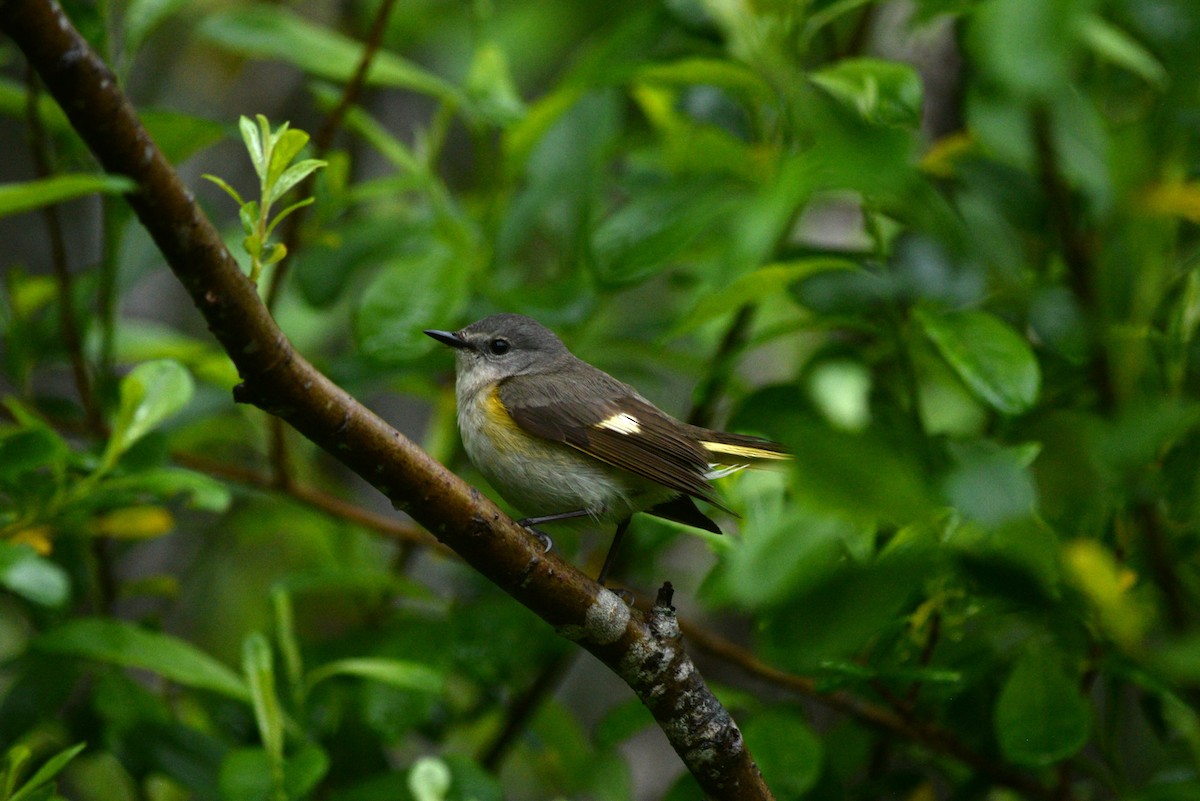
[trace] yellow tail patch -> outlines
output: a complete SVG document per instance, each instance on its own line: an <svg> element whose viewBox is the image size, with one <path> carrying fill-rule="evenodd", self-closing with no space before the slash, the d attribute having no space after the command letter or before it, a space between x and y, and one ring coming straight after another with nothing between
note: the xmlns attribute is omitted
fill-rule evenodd
<svg viewBox="0 0 1200 801"><path fill-rule="evenodd" d="M729 444L711 441L701 441L700 444L711 454L723 454L735 457L753 460L774 460L785 461L791 459L791 455L752 446Z"/></svg>

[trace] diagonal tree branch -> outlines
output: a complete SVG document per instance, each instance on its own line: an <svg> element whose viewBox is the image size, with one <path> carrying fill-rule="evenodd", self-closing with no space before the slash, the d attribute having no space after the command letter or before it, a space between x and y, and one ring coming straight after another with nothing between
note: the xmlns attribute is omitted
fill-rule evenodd
<svg viewBox="0 0 1200 801"><path fill-rule="evenodd" d="M553 554L542 553L541 544L491 503L320 373L293 349L189 192L149 136L109 70L52 0L0 0L0 28L18 45L86 143L107 171L131 177L139 188L127 199L237 368L243 381L234 397L276 414L376 487L475 568L570 639L582 645L627 682L648 708L706 794L715 799L768 799L772 797L728 712L719 704L684 651L669 592L663 592L651 613L645 616Z"/></svg>

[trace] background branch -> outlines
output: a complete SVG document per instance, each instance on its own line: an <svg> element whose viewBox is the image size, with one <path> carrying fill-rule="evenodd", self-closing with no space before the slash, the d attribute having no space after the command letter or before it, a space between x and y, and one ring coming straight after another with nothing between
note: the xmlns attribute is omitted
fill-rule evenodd
<svg viewBox="0 0 1200 801"><path fill-rule="evenodd" d="M82 340L75 317L73 281L67 261L67 251L58 206L53 204L43 207L42 214L48 231L52 263L58 295L60 327L76 387L88 427L93 434L103 434L104 426L92 389L92 383L83 351ZM30 148L36 173L40 179L53 174L47 134L42 123L38 105L41 94L35 72L30 67L26 76L28 95L26 114L30 132Z"/></svg>
<svg viewBox="0 0 1200 801"><path fill-rule="evenodd" d="M732 718L719 704L680 645L678 627L668 598L645 617L554 554L543 553L541 544L478 493L330 381L295 352L191 195L141 124L110 70L90 48L58 5L47 0L0 1L0 27L20 47L85 142L107 171L131 177L139 188L128 200L243 378L234 398L275 413L377 488L480 572L569 638L579 643L617 673L641 697L704 792L714 799L763 799L772 798Z"/></svg>

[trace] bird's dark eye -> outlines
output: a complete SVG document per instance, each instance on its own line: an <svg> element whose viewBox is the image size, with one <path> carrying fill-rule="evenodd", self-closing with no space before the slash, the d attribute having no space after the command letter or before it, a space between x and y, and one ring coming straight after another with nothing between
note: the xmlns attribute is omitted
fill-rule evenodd
<svg viewBox="0 0 1200 801"><path fill-rule="evenodd" d="M509 341L504 338L495 338L488 343L489 351L495 355L502 355L509 351L511 346Z"/></svg>

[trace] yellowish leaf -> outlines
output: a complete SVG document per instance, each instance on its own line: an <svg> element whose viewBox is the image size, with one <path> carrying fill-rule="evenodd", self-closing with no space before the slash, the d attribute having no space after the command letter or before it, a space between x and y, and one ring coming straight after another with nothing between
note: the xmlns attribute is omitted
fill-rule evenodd
<svg viewBox="0 0 1200 801"><path fill-rule="evenodd" d="M174 525L174 519L170 512L164 508L155 506L142 506L118 509L95 517L92 522L92 532L97 536L119 539L148 539L158 537L171 531Z"/></svg>
<svg viewBox="0 0 1200 801"><path fill-rule="evenodd" d="M1119 563L1105 547L1093 540L1076 540L1063 546L1062 554L1065 569L1069 579L1090 601L1098 617L1101 628L1117 643L1127 648L1135 647L1141 642L1151 622L1151 610L1131 593L1137 576Z"/></svg>
<svg viewBox="0 0 1200 801"><path fill-rule="evenodd" d="M50 525L40 525L20 530L9 538L9 542L16 544L30 545L39 555L45 556L50 554L53 549L52 539L53 529Z"/></svg>
<svg viewBox="0 0 1200 801"><path fill-rule="evenodd" d="M1200 182L1170 182L1153 185L1143 192L1139 200L1143 209L1153 214L1180 217L1194 223L1200 223Z"/></svg>
<svg viewBox="0 0 1200 801"><path fill-rule="evenodd" d="M922 171L940 178L950 178L954 176L956 162L975 147L975 141L971 134L960 131L945 136L933 143L930 148L921 159L919 167Z"/></svg>

